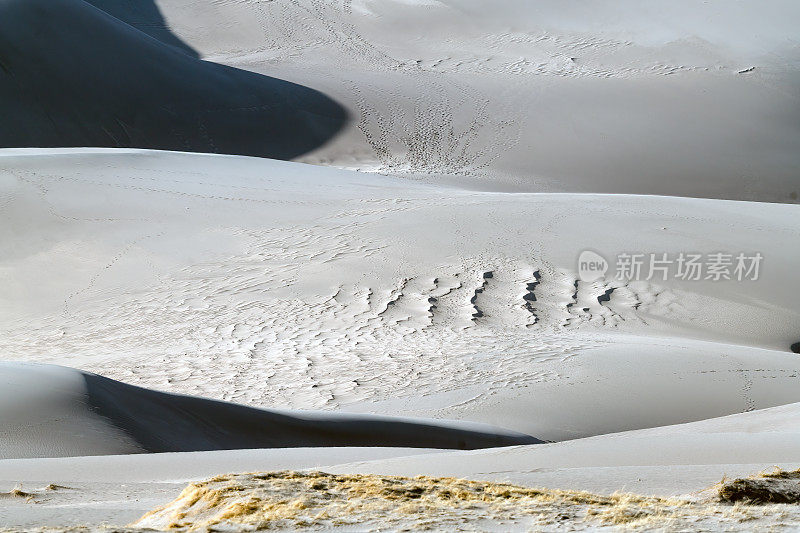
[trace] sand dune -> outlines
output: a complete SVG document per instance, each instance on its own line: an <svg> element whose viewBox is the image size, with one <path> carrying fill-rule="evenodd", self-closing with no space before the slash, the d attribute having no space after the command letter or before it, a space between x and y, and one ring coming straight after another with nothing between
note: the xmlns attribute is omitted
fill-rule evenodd
<svg viewBox="0 0 800 533"><path fill-rule="evenodd" d="M0 363L0 375L4 383L0 407L5 437L0 445L0 457L7 458L231 449L336 446L434 448L470 449L484 447L540 443L538 439L517 433L475 424L470 424L329 413L270 411L205 399L163 393L132 386L95 375L57 367Z"/></svg>
<svg viewBox="0 0 800 533"><path fill-rule="evenodd" d="M788 350L800 331L797 278L792 273L800 252L787 244L798 237L798 211L789 205L638 196L487 193L294 163L243 158L136 151L10 151L2 154L2 194L9 202L3 211L6 247L2 263L7 281L0 306L0 344L7 358L70 365L135 385L277 409L322 409L481 421L552 441L696 420L798 401L799 358ZM583 248L598 250L610 259L625 250L679 253L690 245L693 252L760 251L766 259L758 281L580 281L576 273L577 257Z"/></svg>
<svg viewBox="0 0 800 533"><path fill-rule="evenodd" d="M734 9L717 3L616 2L597 0L586 5L508 0L487 13L481 2L420 2L376 1L217 2L92 0L95 9L80 0L38 1L5 0L0 56L10 73L0 68L5 120L0 146L127 146L281 157L438 181L454 181L481 189L653 194L781 202L798 201L798 132L796 20L800 17L795 2L743 2ZM48 34L47 44L35 37L34 30ZM59 90L50 90L49 79L59 79Z"/></svg>
<svg viewBox="0 0 800 533"><path fill-rule="evenodd" d="M459 454L437 454L433 461L420 457L398 458L331 467L326 471L344 473L379 473L408 476L423 474L452 476L510 482L530 486L542 486L558 488L577 488L605 493L620 491L663 495L684 495L699 491L720 480L724 475L739 476L774 465L795 468L799 463L796 447L800 433L800 404L789 405L684 424L619 433L538 446L508 448Z"/></svg>
<svg viewBox="0 0 800 533"><path fill-rule="evenodd" d="M130 2L126 0L84 0L89 4L105 12L113 17L159 41L175 48L193 57L199 57L199 53L173 33L156 2L152 0L142 0L135 2Z"/></svg>
<svg viewBox="0 0 800 533"><path fill-rule="evenodd" d="M86 401L86 387L81 373L68 368L49 365L23 365L4 362L0 364L0 416L2 420L0 454L2 458L88 455L141 453L143 449L125 432L113 426L108 420L92 411Z"/></svg>
<svg viewBox="0 0 800 533"><path fill-rule="evenodd" d="M140 147L202 152L243 154L289 159L309 151L328 141L341 127L347 114L335 101L314 90L290 82L200 60L178 48L175 39L166 39L167 45L81 0L6 0L0 3L0 109L4 118L0 128L0 147L81 146ZM155 14L146 12L145 2L131 16L142 16L152 35L164 40L165 30L146 21ZM132 8L111 1L111 13Z"/></svg>
<svg viewBox="0 0 800 533"><path fill-rule="evenodd" d="M651 194L797 203L800 144L798 86L797 3L790 0L764 2L749 0L736 3L594 0L587 2L504 0L489 7L480 0L440 0L429 2L370 0L267 2L188 2L181 0L157 1L172 31L206 58L323 90L347 108L353 118L333 141L303 158L309 162L409 175L422 180L453 181L483 189Z"/></svg>

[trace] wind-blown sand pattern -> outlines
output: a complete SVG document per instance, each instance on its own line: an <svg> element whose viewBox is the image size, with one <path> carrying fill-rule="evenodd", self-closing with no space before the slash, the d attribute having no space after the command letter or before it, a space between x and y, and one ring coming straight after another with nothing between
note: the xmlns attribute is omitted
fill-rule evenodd
<svg viewBox="0 0 800 533"><path fill-rule="evenodd" d="M800 220L793 206L648 197L505 194L465 191L358 173L266 161L146 152L112 153L92 150L79 153L53 153L46 162L25 151L3 155L5 183L14 204L31 222L9 241L41 252L13 262L18 288L31 276L43 277L60 261L66 275L49 281L56 289L38 297L27 291L10 291L0 321L2 349L28 361L72 364L130 384L266 407L357 410L388 414L477 420L550 440L694 420L798 401L800 360L787 351L800 321L793 290L798 280L782 276L779 265L797 262L798 251L784 243L799 236ZM590 245L613 254L640 240L657 249L680 251L689 234L708 252L721 248L761 251L777 269L752 283L583 282L576 279L574 262L580 249ZM37 230L58 221L60 245L52 246ZM620 229L616 220L621 216L638 222ZM584 403L580 411L564 409L565 402ZM450 230L432 234L427 228L444 226ZM521 219L532 223L512 232ZM225 170L235 160L238 174ZM598 408L587 420L584 409ZM602 396L605 402L579 400Z"/></svg>
<svg viewBox="0 0 800 533"><path fill-rule="evenodd" d="M281 527L332 528L342 520L360 520L344 528L513 530L526 529L797 529L795 498L800 436L800 209L799 3L790 1L495 0L304 0L0 0L0 530L124 530L153 508L152 525L200 527L232 509L238 530L262 522ZM613 265L621 254L761 258L756 276L688 279L647 271L626 278ZM578 266L582 256L608 269L594 277ZM773 464L782 469L773 475L748 476ZM723 500L709 487L725 476ZM382 498L390 486L401 486L402 497ZM268 478L230 472L273 472Z"/></svg>

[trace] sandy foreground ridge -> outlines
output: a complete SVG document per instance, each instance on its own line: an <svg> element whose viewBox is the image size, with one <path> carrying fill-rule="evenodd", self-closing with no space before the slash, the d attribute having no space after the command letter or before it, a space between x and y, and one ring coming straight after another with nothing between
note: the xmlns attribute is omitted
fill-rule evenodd
<svg viewBox="0 0 800 533"><path fill-rule="evenodd" d="M800 7L792 1L701 2L466 0L0 0L0 531L541 530L791 531L800 528L800 207Z"/></svg>

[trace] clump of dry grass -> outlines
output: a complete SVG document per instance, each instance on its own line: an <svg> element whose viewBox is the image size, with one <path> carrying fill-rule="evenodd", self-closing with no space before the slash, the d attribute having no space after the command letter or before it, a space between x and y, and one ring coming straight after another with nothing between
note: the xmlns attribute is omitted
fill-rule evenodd
<svg viewBox="0 0 800 533"><path fill-rule="evenodd" d="M753 505L773 503L790 504L800 503L800 470L786 471L774 466L773 470L760 472L749 477L730 480L724 479L719 483L717 489L720 501L731 503L741 502Z"/></svg>
<svg viewBox="0 0 800 533"><path fill-rule="evenodd" d="M6 492L0 492L0 498L17 498L24 499L27 501L31 501L35 498L35 494L28 492L23 490L21 486L17 486Z"/></svg>

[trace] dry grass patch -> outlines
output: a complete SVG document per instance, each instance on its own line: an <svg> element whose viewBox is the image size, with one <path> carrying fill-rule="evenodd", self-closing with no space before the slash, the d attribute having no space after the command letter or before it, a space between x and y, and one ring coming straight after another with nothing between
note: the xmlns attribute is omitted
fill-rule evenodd
<svg viewBox="0 0 800 533"><path fill-rule="evenodd" d="M717 487L720 501L733 503L740 502L754 505L771 503L794 504L800 503L800 469L785 472L776 466L773 470L761 472L745 478L739 478L731 480L723 479Z"/></svg>
<svg viewBox="0 0 800 533"><path fill-rule="evenodd" d="M509 484L451 478L382 476L365 474L353 475L285 471L277 472L223 475L187 486L176 500L145 515L131 526L190 531L228 530L294 529L373 524L390 529L441 529L456 525L467 530L502 529L513 524L528 527L604 527L632 529L695 528L705 524L734 529L739 525L773 516L766 508L749 505L736 505L624 494L605 496L586 492L528 488Z"/></svg>

